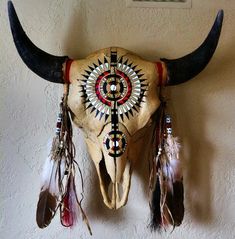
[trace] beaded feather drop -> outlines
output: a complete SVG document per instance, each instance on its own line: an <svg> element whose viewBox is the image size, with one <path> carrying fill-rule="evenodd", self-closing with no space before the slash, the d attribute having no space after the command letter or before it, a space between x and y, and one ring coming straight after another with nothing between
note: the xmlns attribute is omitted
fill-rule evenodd
<svg viewBox="0 0 235 239"><path fill-rule="evenodd" d="M92 234L87 217L82 208L81 203L83 196L81 200L78 199L75 184L75 177L76 169L80 171L82 186L82 192L83 190L83 181L80 169L75 159L75 148L72 139L73 132L72 131L72 127L69 110L67 104L67 100L68 90L66 90L60 104L60 110L57 121L56 130L56 134L51 144L51 149L49 155L46 160L42 173L42 179L41 190L37 206L36 219L38 226L41 228L47 227L55 215L58 209L60 210L60 214L61 224L66 227L73 227L77 221L80 213L89 230L90 234Z"/></svg>
<svg viewBox="0 0 235 239"><path fill-rule="evenodd" d="M150 203L151 213L151 221L150 226L152 230L162 231L162 229L166 230L171 225L173 229L181 224L184 216L184 203L183 205L184 197L182 164L179 158L180 145L177 137L174 137L172 133L171 117L165 113L166 103L163 99L157 113L157 120L154 144L155 152L155 156L152 162L151 161L152 168L150 176L150 183L151 199Z"/></svg>

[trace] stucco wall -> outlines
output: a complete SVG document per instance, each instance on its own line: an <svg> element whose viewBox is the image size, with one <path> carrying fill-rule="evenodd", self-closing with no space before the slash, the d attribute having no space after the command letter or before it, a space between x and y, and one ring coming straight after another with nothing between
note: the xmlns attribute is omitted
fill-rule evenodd
<svg viewBox="0 0 235 239"><path fill-rule="evenodd" d="M147 183L147 166L145 162L141 162L133 175L128 204L119 211L111 211L103 205L94 168L88 157L80 132L75 129L75 142L77 146L78 158L85 179L85 194L84 207L90 220L95 238L169 238L180 239L185 238L196 239L235 238L235 126L234 122L235 116L235 0L193 0L193 8L184 10L126 8L125 0L40 0L14 0L16 10L27 33L36 45L53 54L62 55L66 54L73 58L81 58L95 50L112 45L126 48L137 53L146 59L154 60L160 57L174 58L179 57L195 49L207 35L218 9L225 8L225 21L219 46L214 57L204 72L188 83L169 89L170 103L174 117L175 129L182 139L183 149L182 156L184 160L185 190L185 202L186 214L183 224L172 233L151 234L148 228L149 212L146 187ZM82 222L72 230L64 228L60 225L58 215L49 227L43 230L36 228L35 213L40 184L40 171L47 155L46 142L53 136L59 99L62 93L62 87L43 81L23 64L17 53L10 33L6 9L7 0L0 0L0 154L0 235L1 239L52 238L91 238Z"/></svg>

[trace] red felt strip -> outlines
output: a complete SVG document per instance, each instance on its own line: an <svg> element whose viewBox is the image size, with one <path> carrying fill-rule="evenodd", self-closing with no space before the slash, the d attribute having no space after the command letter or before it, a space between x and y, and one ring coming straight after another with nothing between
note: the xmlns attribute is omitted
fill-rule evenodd
<svg viewBox="0 0 235 239"><path fill-rule="evenodd" d="M71 82L70 81L69 74L71 65L73 61L74 60L68 59L66 62L65 75L65 79L64 80L65 84L70 84Z"/></svg>
<svg viewBox="0 0 235 239"><path fill-rule="evenodd" d="M159 81L158 86L162 86L163 84L163 67L161 62L157 62L156 65L157 70L159 75Z"/></svg>

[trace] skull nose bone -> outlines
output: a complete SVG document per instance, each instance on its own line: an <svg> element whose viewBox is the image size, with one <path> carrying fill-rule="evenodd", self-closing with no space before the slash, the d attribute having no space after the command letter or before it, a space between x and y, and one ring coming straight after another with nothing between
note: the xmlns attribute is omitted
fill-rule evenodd
<svg viewBox="0 0 235 239"><path fill-rule="evenodd" d="M104 202L107 207L111 209L118 209L124 206L125 206L126 202L127 202L131 179L131 171L130 162L127 162L125 169L122 176L122 180L119 182L115 181L111 181L108 187L108 188L105 189L101 183L101 190L103 197Z"/></svg>

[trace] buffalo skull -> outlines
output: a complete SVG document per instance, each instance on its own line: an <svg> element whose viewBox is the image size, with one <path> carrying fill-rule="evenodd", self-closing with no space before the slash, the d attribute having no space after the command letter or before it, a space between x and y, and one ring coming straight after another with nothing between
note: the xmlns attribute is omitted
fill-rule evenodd
<svg viewBox="0 0 235 239"><path fill-rule="evenodd" d="M68 105L71 111L74 123L83 131L90 155L95 165L98 174L101 191L105 205L112 209L118 209L126 204L130 187L132 169L136 160L140 159L142 151L146 143L146 138L152 136L153 126L153 116L160 104L157 87L161 85L168 86L180 84L191 79L203 70L210 60L217 46L221 30L224 11L220 10L207 37L200 47L191 53L178 59L171 60L162 58L156 62L147 61L136 55L122 48L112 47L100 50L81 60L72 60L66 56L53 56L36 47L26 35L19 21L12 3L10 1L8 6L11 29L16 47L21 58L30 69L45 80L60 84L69 83Z"/></svg>

